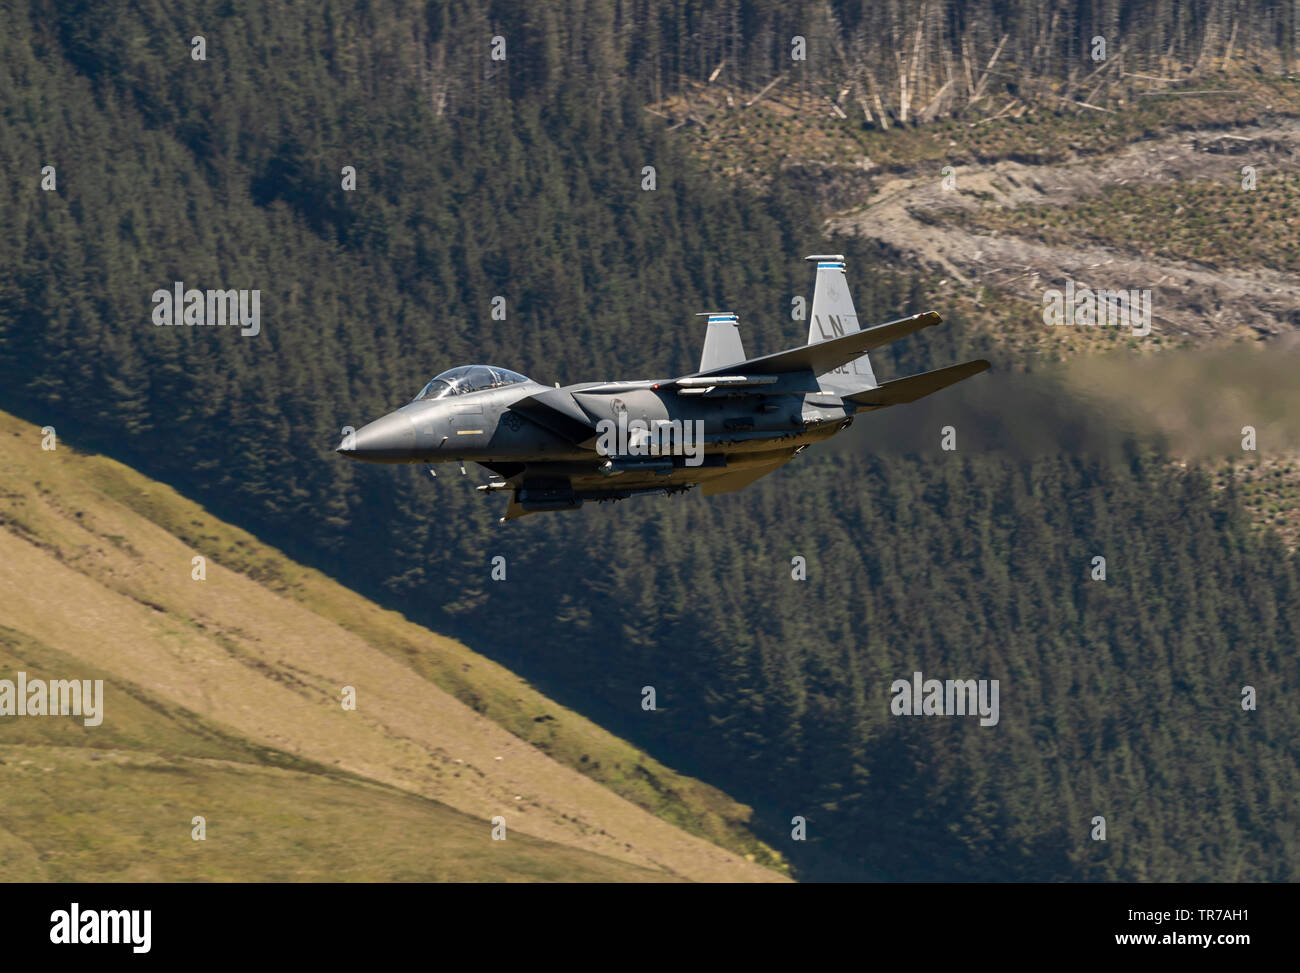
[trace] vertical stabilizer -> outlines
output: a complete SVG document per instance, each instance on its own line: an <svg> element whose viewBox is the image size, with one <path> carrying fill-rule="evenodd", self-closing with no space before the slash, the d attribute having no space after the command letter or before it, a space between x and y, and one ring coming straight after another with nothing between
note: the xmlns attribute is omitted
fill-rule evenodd
<svg viewBox="0 0 1300 973"><path fill-rule="evenodd" d="M705 312L698 316L708 316L708 325L700 363L700 371L705 371L747 361L738 327L738 316L729 312Z"/></svg>
<svg viewBox="0 0 1300 973"><path fill-rule="evenodd" d="M816 273L809 328L808 343L812 344L859 331L860 327L854 305L847 286L843 254L830 255L812 255L805 259L816 262ZM819 385L823 392L840 396L878 387L868 356L864 353L856 359L832 371L818 377Z"/></svg>

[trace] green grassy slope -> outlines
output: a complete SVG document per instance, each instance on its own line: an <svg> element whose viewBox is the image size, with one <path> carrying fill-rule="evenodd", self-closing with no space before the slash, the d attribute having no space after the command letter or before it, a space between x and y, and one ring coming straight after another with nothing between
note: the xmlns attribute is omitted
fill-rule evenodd
<svg viewBox="0 0 1300 973"><path fill-rule="evenodd" d="M254 744L177 707L9 628L0 630L0 672L25 671L29 678L104 678L114 717L98 729L71 718L5 720L0 740L0 877L7 881L664 881L672 876L524 835L508 835L504 842L490 840L487 824L443 805ZM205 840L193 839L194 816L205 818Z"/></svg>
<svg viewBox="0 0 1300 973"><path fill-rule="evenodd" d="M211 517L194 503L114 462L68 448L42 452L37 428L0 415L0 677L105 678L105 723L91 728L72 718L0 718L0 766L6 798L0 813L0 877L59 879L634 879L767 880L782 876L754 862L780 864L744 827L749 811L712 787L682 776L539 694L510 672L355 595ZM189 821L197 813L209 819L209 841L191 842ZM358 710L347 714L338 703L342 685L357 686ZM489 818L506 816L510 838L491 842ZM208 557L206 581L191 579L191 557Z"/></svg>

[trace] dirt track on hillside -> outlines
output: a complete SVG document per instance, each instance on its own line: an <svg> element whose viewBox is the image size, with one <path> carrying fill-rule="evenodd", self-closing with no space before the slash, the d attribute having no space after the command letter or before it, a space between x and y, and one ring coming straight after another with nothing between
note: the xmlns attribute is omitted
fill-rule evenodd
<svg viewBox="0 0 1300 973"><path fill-rule="evenodd" d="M1191 131L1131 144L1115 155L1042 165L1005 161L990 165L955 166L956 191L943 189L940 173L928 169L878 177L863 207L827 221L829 231L871 238L888 257L910 266L935 271L969 286L981 285L1041 305L1045 289L1063 287L1067 278L1094 288L1150 288L1153 293L1153 331L1171 337L1188 336L1200 340L1231 335L1271 336L1300 329L1300 280L1296 276L1260 268L1217 267L1198 262L1154 258L1082 240L1075 246L1060 246L1026 235L977 233L943 220L945 211L992 206L1009 210L1028 205L1067 205L1112 186L1170 184L1199 178L1239 183L1241 166L1253 164L1263 173L1295 167L1300 158L1300 120L1284 119L1271 124L1218 130Z"/></svg>

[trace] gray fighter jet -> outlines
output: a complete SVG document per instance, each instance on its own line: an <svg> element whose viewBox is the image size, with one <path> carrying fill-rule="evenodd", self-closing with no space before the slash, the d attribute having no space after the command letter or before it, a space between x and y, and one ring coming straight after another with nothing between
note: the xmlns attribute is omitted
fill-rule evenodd
<svg viewBox="0 0 1300 973"><path fill-rule="evenodd" d="M843 255L816 255L816 277L807 345L774 354L747 359L734 313L710 312L699 371L676 378L579 384L549 388L511 370L491 365L466 365L438 374L408 404L346 435L336 451L350 458L381 463L413 463L478 462L494 476L478 491L510 491L511 499L503 521L539 512L579 508L584 501L613 501L644 494L678 494L700 484L706 496L737 490L776 470L808 446L849 427L856 414L914 401L989 368L988 360L976 360L884 383L876 381L867 352L940 322L939 314L930 311L862 330L846 285Z"/></svg>

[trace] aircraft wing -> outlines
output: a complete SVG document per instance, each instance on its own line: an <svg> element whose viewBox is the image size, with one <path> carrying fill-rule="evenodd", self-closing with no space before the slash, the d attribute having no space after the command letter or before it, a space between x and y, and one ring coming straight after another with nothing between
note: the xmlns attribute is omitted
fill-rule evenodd
<svg viewBox="0 0 1300 973"><path fill-rule="evenodd" d="M740 490L764 476L777 470L793 457L793 450L788 456L771 462L742 468L715 478L704 481L702 493L707 496L715 495Z"/></svg>
<svg viewBox="0 0 1300 973"><path fill-rule="evenodd" d="M925 312L913 316L812 344L800 346L789 350L695 373L687 377L719 375L767 375L809 371L814 375L822 375L851 361L871 350L902 338L924 328L940 324L941 318L936 312Z"/></svg>
<svg viewBox="0 0 1300 973"><path fill-rule="evenodd" d="M585 442L597 434L594 423L576 402L568 391L560 389L547 389L510 404L510 410L520 414L575 444Z"/></svg>
<svg viewBox="0 0 1300 973"><path fill-rule="evenodd" d="M990 361L981 359L971 361L884 383L877 387L845 396L844 401L853 403L865 409L875 409L911 402L967 378L984 371L990 367Z"/></svg>

